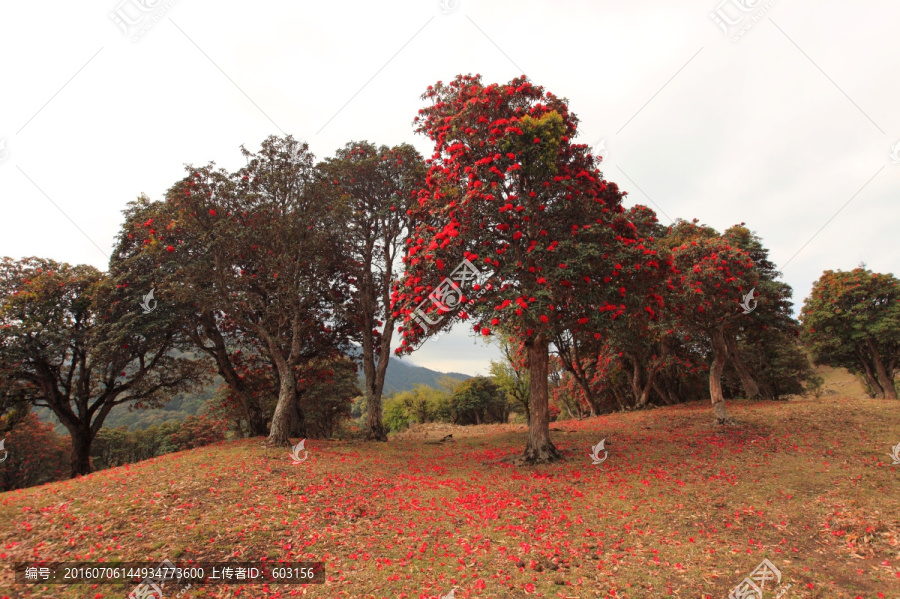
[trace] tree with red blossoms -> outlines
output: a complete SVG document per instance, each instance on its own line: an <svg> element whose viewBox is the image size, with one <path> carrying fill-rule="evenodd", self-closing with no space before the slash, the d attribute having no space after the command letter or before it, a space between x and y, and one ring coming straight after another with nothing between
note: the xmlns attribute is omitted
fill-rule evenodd
<svg viewBox="0 0 900 599"><path fill-rule="evenodd" d="M416 202L415 193L424 185L425 169L422 158L412 146L404 144L391 148L384 146L378 147L368 142L350 142L332 158L326 159L317 166L318 183L316 189L321 201L335 207L340 223L341 269L352 294L352 300L343 307L345 319L353 325L360 344L368 415L366 435L369 440L387 441L387 432L382 422L382 396L396 320L390 310L390 294L397 277L395 269L411 227L410 210Z"/></svg>
<svg viewBox="0 0 900 599"><path fill-rule="evenodd" d="M709 378L710 396L717 422L722 425L731 422L727 414L722 387L722 375L728 356L728 345L726 339L739 325L741 319L748 318L740 304L747 294L757 286L759 279L754 263L748 252L730 244L727 239L719 237L709 237L704 239L695 239L674 248L672 252L677 274L673 275L669 282L672 290L678 294L677 314L680 325L693 335L703 335L709 339L713 354Z"/></svg>
<svg viewBox="0 0 900 599"><path fill-rule="evenodd" d="M496 330L515 336L524 343L530 376L530 402L529 438L521 461L529 463L547 462L561 458L549 436L548 365L550 343L559 332L577 326L603 328L612 315L625 313L619 302L628 291L619 280L624 264L623 239L635 239L635 231L623 214L622 193L598 171L600 159L591 155L588 146L573 143L579 119L569 111L567 102L522 77L505 84L483 85L480 75L459 76L449 83L430 86L422 97L432 104L420 110L416 132L427 135L435 144L425 188L419 194L419 208L412 213L418 224L407 242L406 275L393 294L395 317L402 319L399 353L412 351L418 341L459 319L473 321L473 330L485 336ZM446 278L466 258L485 278L478 286L458 279L453 287ZM423 327L422 311L438 328ZM461 312L444 310L450 305L464 308ZM442 303L428 301L429 295Z"/></svg>

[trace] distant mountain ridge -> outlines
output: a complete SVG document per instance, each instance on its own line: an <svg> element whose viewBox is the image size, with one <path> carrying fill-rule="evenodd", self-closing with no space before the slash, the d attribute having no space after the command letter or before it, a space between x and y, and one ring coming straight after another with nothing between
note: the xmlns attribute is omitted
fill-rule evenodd
<svg viewBox="0 0 900 599"><path fill-rule="evenodd" d="M210 385L195 393L175 396L162 409L130 411L126 405L114 407L104 422L104 427L112 428L124 426L132 430L142 430L153 424L160 424L169 420L182 421L190 415L197 415L204 409L206 401L214 396L216 389L223 381L217 374ZM393 357L388 364L383 392L384 396L413 389L415 385L419 384L437 387L437 380L444 375L462 381L473 377L460 373L445 373L412 364ZM33 408L41 420L53 424L57 433L66 435L66 429L48 408ZM358 384L360 393L364 395L365 382L360 361L361 352L358 350L349 352L351 358L355 358L359 364Z"/></svg>
<svg viewBox="0 0 900 599"><path fill-rule="evenodd" d="M388 364L385 377L384 394L387 395L412 389L416 384L420 384L437 387L437 380L444 376L460 380L466 380L473 377L460 373L434 371L424 367L411 364L392 357ZM359 383L360 389L364 388L364 376L360 367Z"/></svg>

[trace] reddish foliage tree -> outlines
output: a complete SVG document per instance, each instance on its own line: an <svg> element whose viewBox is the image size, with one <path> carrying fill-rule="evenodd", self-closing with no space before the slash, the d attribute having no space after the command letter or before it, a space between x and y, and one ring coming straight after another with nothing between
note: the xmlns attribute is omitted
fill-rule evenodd
<svg viewBox="0 0 900 599"><path fill-rule="evenodd" d="M694 240L674 248L673 255L677 274L669 279L670 290L678 292L679 303L676 308L679 325L690 333L704 335L709 339L714 354L710 368L710 394L717 422L723 424L730 422L725 405L722 387L722 374L728 354L726 336L731 334L741 318L745 318L739 305L746 294L757 285L759 280L754 263L747 252L731 245L727 240L719 237L711 237L706 239Z"/></svg>
<svg viewBox="0 0 900 599"><path fill-rule="evenodd" d="M429 334L412 316L412 312L463 258L492 271L479 297L463 298L464 313L441 313L437 307L426 309L443 324L474 317L473 329L489 336L493 327L517 336L525 345L531 377L529 439L522 460L531 463L550 461L560 458L549 437L548 387L548 346L557 333L575 326L604 328L610 316L625 313L618 302L628 291L618 280L624 267L623 240L636 238L634 228L623 215L622 194L614 183L604 180L587 146L570 142L577 132L577 117L570 113L566 102L521 77L506 84L483 85L480 76L468 75L429 88L422 98L433 103L420 111L417 130L436 142L425 187L420 193L416 230L407 242L406 276L393 295L395 317L403 319L400 353L411 351L417 340ZM437 291L444 298L445 287Z"/></svg>
<svg viewBox="0 0 900 599"><path fill-rule="evenodd" d="M337 355L345 350L350 329L335 306L346 302L350 292L340 273L338 240L333 233L341 227L331 207L318 201L309 189L314 168L307 146L290 137L265 139L258 154L243 150L248 165L231 175L210 165L202 169L187 168L191 175L174 187L168 198L179 212L173 227L199 232L205 246L209 268L204 274L205 288L210 294L198 295L199 299L211 298L210 309L222 312L244 333L254 338L274 368L278 382L278 395L267 443L276 446L290 446L290 435L306 436L304 417L298 405L295 367L314 358Z"/></svg>
<svg viewBox="0 0 900 599"><path fill-rule="evenodd" d="M32 486L65 478L68 472L65 466L67 454L70 450L71 443L65 438L55 433L51 424L40 422L36 414L30 412L3 435L4 447L0 458L5 458L0 465L0 492Z"/></svg>

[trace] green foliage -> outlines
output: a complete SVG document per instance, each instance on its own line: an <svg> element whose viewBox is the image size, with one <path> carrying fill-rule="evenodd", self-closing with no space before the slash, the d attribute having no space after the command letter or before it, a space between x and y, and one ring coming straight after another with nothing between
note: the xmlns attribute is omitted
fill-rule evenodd
<svg viewBox="0 0 900 599"><path fill-rule="evenodd" d="M456 390L450 398L450 409L453 423L463 425L502 422L507 422L509 411L509 405L504 391L490 378L478 376L463 382Z"/></svg>
<svg viewBox="0 0 900 599"><path fill-rule="evenodd" d="M398 432L409 427L410 419L403 401L396 395L385 398L383 405L383 421L385 426L392 432Z"/></svg>
<svg viewBox="0 0 900 599"><path fill-rule="evenodd" d="M824 390L824 378L818 375L813 375L807 379L805 388L807 393L813 395L816 399L820 398Z"/></svg>
<svg viewBox="0 0 900 599"><path fill-rule="evenodd" d="M900 281L891 274L878 274L861 267L849 272L826 270L815 284L803 307L801 318L803 323L802 338L809 349L815 363L844 368L864 376L872 392L879 397L897 398L894 379L900 367Z"/></svg>

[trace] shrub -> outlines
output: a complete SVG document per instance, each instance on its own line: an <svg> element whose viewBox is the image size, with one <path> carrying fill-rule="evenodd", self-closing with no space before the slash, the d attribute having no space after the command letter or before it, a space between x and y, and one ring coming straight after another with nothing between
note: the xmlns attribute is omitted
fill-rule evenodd
<svg viewBox="0 0 900 599"><path fill-rule="evenodd" d="M806 393L813 395L816 399L820 398L824 389L824 378L818 375L811 375L806 383Z"/></svg>
<svg viewBox="0 0 900 599"><path fill-rule="evenodd" d="M403 400L396 395L394 395L385 399L383 403L383 421L385 426L392 432L397 432L408 427L410 422L410 418L406 410Z"/></svg>

